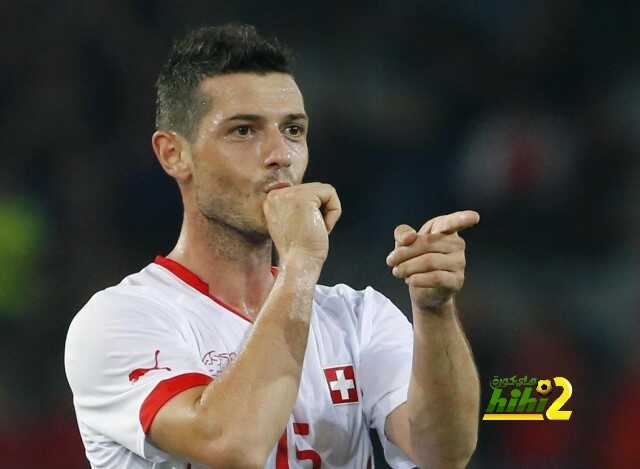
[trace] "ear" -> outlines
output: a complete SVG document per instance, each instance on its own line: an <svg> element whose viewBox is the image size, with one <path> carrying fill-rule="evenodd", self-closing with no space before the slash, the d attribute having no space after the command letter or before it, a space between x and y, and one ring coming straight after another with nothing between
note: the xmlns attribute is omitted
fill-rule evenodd
<svg viewBox="0 0 640 469"><path fill-rule="evenodd" d="M157 158L166 173L172 177L178 182L186 182L191 176L191 159L190 146L187 141L175 132L160 130L156 130L152 136L152 147Z"/></svg>

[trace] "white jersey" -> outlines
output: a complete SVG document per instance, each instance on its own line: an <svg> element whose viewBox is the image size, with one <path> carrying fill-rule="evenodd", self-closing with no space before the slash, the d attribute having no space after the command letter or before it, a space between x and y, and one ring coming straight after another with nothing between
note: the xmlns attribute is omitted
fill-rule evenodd
<svg viewBox="0 0 640 469"><path fill-rule="evenodd" d="M202 466L166 453L155 447L147 436L155 415L168 400L191 387L208 384L233 362L252 330L251 320L210 294L207 284L178 263L159 256L155 262L115 286L98 292L73 319L68 332L65 351L65 369L74 397L74 405L80 432L92 468L127 469L196 469ZM404 316L386 297L369 287L357 292L346 285L316 286L310 330L298 395L285 432L271 453L265 467L269 469L369 468L373 466L369 428L377 428L389 465L398 469L416 466L383 435L385 421L390 412L406 400L411 367L413 337L411 325Z"/></svg>

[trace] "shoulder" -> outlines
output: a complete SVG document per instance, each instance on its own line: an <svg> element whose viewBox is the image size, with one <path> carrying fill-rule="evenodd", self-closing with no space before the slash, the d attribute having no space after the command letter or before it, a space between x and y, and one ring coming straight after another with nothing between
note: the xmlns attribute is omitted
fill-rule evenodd
<svg viewBox="0 0 640 469"><path fill-rule="evenodd" d="M321 285L317 285L314 300L314 306L320 314L315 314L319 321L325 323L329 322L342 329L354 329L365 342L378 323L384 322L386 318L392 317L406 321L405 317L395 305L384 295L370 286L361 290L357 290L345 284L338 284L330 287Z"/></svg>
<svg viewBox="0 0 640 469"><path fill-rule="evenodd" d="M101 323L110 319L114 320L126 317L134 318L144 316L158 311L167 309L167 304L163 299L164 293L161 285L148 270L150 266L141 271L126 277L118 284L104 289L95 293L79 311L71 322L71 327L79 323L88 322L94 322Z"/></svg>
<svg viewBox="0 0 640 469"><path fill-rule="evenodd" d="M347 310L359 316L364 315L366 311L391 304L390 300L380 292L369 286L361 290L357 290L345 284L337 284L332 286L317 285L314 300L317 305L323 309L333 311L337 310L342 311Z"/></svg>
<svg viewBox="0 0 640 469"><path fill-rule="evenodd" d="M331 287L320 285L316 287L314 302L322 313L321 318L332 318L343 325L347 322L352 322L355 326L363 331L365 337L382 329L393 328L412 328L406 316L390 299L380 292L369 286L361 290L357 290L345 284L338 284Z"/></svg>
<svg viewBox="0 0 640 469"><path fill-rule="evenodd" d="M319 330L333 337L342 337L346 335L357 339L361 353L368 351L383 351L395 348L404 352L407 347L412 348L412 327L406 316L402 312L390 299L375 289L369 286L361 290L357 290L347 285L339 284L331 287L318 285L315 292L314 305L315 310L314 320Z"/></svg>
<svg viewBox="0 0 640 469"><path fill-rule="evenodd" d="M176 316L172 304L168 299L171 295L154 273L149 266L139 272L126 277L118 284L95 293L73 318L69 326L66 339L65 349L108 346L109 342L129 335L135 331L162 329L170 330L175 329Z"/></svg>
<svg viewBox="0 0 640 469"><path fill-rule="evenodd" d="M179 315L175 314L175 308L165 300L159 291L157 283L145 269L127 277L117 285L102 290L93 295L72 319L66 335L64 357L66 373L70 383L74 389L79 390L78 386L91 386L91 381L100 378L100 371L117 365L123 369L133 367L128 365L129 355L134 356L136 350L156 349L158 344L163 344L167 347L182 340L182 329Z"/></svg>

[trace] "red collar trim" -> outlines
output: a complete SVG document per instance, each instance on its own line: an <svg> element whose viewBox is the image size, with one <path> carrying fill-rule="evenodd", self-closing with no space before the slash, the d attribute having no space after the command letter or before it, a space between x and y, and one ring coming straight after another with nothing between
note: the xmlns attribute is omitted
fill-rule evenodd
<svg viewBox="0 0 640 469"><path fill-rule="evenodd" d="M160 256L156 256L154 262L160 265L171 272L183 281L203 294L209 296L209 289L208 284L201 279L195 274L179 263L171 259Z"/></svg>
<svg viewBox="0 0 640 469"><path fill-rule="evenodd" d="M253 324L252 319L241 312L234 307L226 303L210 293L208 284L194 273L179 263L171 259L161 256L156 256L153 262L168 270L184 282L211 299L230 312ZM277 268L272 266L271 270L273 275L277 275Z"/></svg>

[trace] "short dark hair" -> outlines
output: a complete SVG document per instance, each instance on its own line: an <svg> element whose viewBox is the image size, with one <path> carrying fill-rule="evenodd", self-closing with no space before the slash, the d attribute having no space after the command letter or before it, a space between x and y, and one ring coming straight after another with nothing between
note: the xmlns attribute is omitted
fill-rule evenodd
<svg viewBox="0 0 640 469"><path fill-rule="evenodd" d="M199 91L198 87L203 79L219 75L242 72L253 73L261 75L276 72L292 75L291 67L292 57L291 50L276 39L266 39L259 34L253 25L231 23L220 26L208 26L191 31L185 37L174 42L166 62L160 72L156 85L156 128L176 131L186 138L191 140L201 119L208 111L211 105L210 100Z"/></svg>

